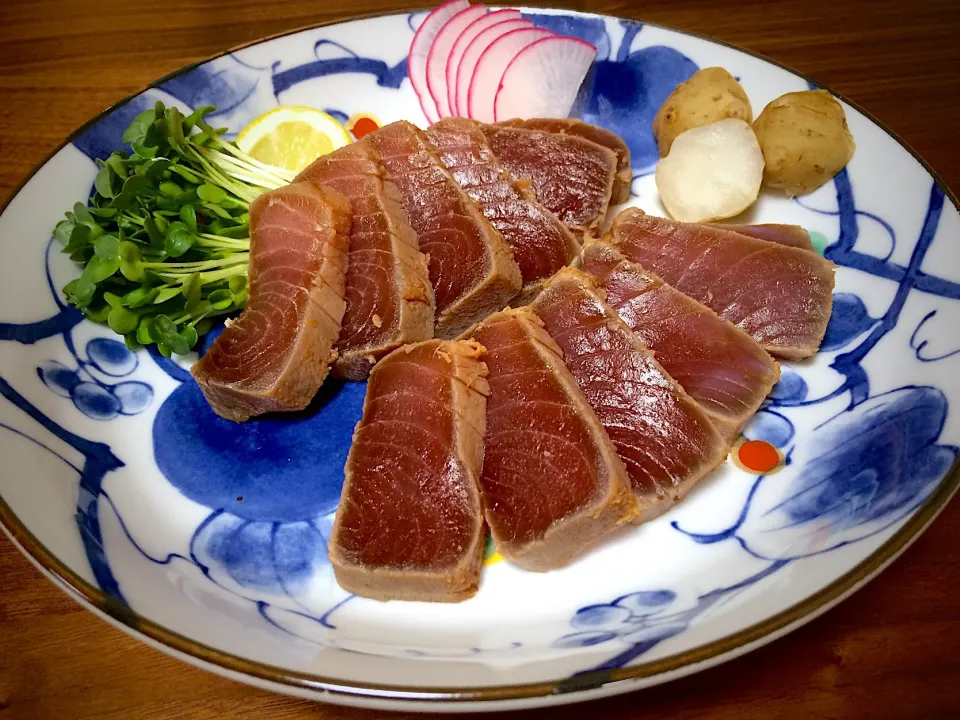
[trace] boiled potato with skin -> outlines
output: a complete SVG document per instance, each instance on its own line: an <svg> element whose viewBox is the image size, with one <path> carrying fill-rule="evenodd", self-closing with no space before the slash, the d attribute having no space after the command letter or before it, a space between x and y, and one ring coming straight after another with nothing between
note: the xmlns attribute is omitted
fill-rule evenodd
<svg viewBox="0 0 960 720"><path fill-rule="evenodd" d="M676 88L662 105L654 119L652 129L658 144L660 157L666 157L675 138L687 130L729 118L738 118L750 123L753 118L750 102L742 87L726 70L720 67L711 67L700 70Z"/></svg>
<svg viewBox="0 0 960 720"><path fill-rule="evenodd" d="M811 192L827 182L848 164L855 151L855 143L848 128L843 108L831 94L823 89L785 94L768 104L754 123L753 127L765 158L764 184L771 187L782 188L788 196L801 195Z"/></svg>
<svg viewBox="0 0 960 720"><path fill-rule="evenodd" d="M755 202L758 196L763 176L764 159L755 135L749 124L740 119L730 118L689 130L679 135L673 142L669 155L657 164L655 178L662 202L673 219L685 222L704 222L728 218L739 214Z"/></svg>

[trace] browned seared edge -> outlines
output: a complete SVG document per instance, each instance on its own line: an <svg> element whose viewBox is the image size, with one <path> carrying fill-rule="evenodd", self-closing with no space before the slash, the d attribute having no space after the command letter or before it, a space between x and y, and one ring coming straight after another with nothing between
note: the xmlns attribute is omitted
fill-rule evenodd
<svg viewBox="0 0 960 720"><path fill-rule="evenodd" d="M437 310L435 336L451 339L490 313L505 306L521 289L522 277L510 248L500 233L485 218L479 207L459 185L440 161L436 151L423 132L408 122L399 121L384 127L368 136L378 152L390 178L397 186L410 223L418 235L420 250L428 256L430 279L433 285Z"/></svg>
<svg viewBox="0 0 960 720"><path fill-rule="evenodd" d="M808 231L803 226L782 224L756 224L708 223L712 227L723 230L727 230L758 239L764 240L814 252L816 251Z"/></svg>
<svg viewBox="0 0 960 720"><path fill-rule="evenodd" d="M626 470L606 432L562 360L560 350L531 309L526 307L505 310L489 317L475 328L474 336L486 349L481 357L487 365L491 394L488 400L484 466L481 481L485 515L497 548L507 559L528 570L543 572L563 567L610 535L617 527L635 520L640 514ZM580 481L579 495L588 496L588 500L550 520L529 522L531 513L540 516L549 511L532 496L535 492L543 502L560 494L555 485L567 479L566 468L556 468L541 445L531 448L518 448L516 438L529 428L531 438L539 435L550 422L553 415L517 396L520 389L550 397L544 401L570 411L577 419L577 433L587 435L590 453L596 458L595 476ZM528 473L518 473L512 461L522 452L528 461L540 463ZM508 503L511 497L525 497L522 507ZM561 419L559 433L570 429ZM569 438L557 435L561 444L569 444Z"/></svg>
<svg viewBox="0 0 960 720"><path fill-rule="evenodd" d="M605 128L587 123L575 118L534 118L525 120L516 118L494 124L509 127L518 127L577 136L613 150L617 157L617 169L612 189L611 204L621 204L629 201L632 178L631 156L629 147L619 135Z"/></svg>
<svg viewBox="0 0 960 720"><path fill-rule="evenodd" d="M347 591L372 599L442 602L458 602L473 596L478 589L485 537L478 481L482 465L486 397L489 393L486 368L479 358L484 348L475 342L431 340L397 349L378 363L370 375L362 418L356 429L345 469L345 483L330 542L330 558L338 584Z"/></svg>
<svg viewBox="0 0 960 720"><path fill-rule="evenodd" d="M228 325L191 371L213 410L225 418L239 423L261 413L300 410L308 405L327 376L345 308L344 295L348 237L350 225L349 200L336 190L305 183L294 183L260 195L250 206L250 232L249 299L241 316ZM263 258L278 249L265 235L274 228L261 226L260 217L271 210L274 203L288 213L298 202L300 211L313 212L313 217L299 218L316 226L295 235L303 246L292 248L296 258L308 257L314 271ZM295 308L276 309L279 295L272 288L277 285L289 288L294 282L309 294L295 294L284 301Z"/></svg>
<svg viewBox="0 0 960 720"><path fill-rule="evenodd" d="M318 159L300 174L299 178L336 188L345 194L351 202L352 223L345 291L347 307L337 345L338 357L334 367L334 375L356 381L365 380L376 361L401 345L432 338L434 328L434 296L428 273L426 256L419 252L417 235L409 223L395 184L387 178L382 162L369 140L365 138Z"/></svg>

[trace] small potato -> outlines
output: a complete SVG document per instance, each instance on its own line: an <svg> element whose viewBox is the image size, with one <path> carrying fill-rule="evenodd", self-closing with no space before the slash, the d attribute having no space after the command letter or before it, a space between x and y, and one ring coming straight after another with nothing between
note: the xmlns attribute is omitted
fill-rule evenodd
<svg viewBox="0 0 960 720"><path fill-rule="evenodd" d="M675 139L668 156L658 163L655 178L662 202L673 219L685 222L705 222L736 216L755 202L758 196L763 175L763 156L751 126L741 119L730 118L684 132Z"/></svg>
<svg viewBox="0 0 960 720"><path fill-rule="evenodd" d="M806 194L826 183L848 164L855 151L855 143L848 128L843 108L830 93L824 90L813 90L785 94L768 104L757 119L753 126L765 160L764 185L781 188L790 196Z"/></svg>
<svg viewBox="0 0 960 720"><path fill-rule="evenodd" d="M738 118L750 123L753 117L750 102L742 87L724 68L710 67L697 72L674 90L661 107L654 119L652 128L658 144L660 157L666 157L676 137L687 130L729 118Z"/></svg>

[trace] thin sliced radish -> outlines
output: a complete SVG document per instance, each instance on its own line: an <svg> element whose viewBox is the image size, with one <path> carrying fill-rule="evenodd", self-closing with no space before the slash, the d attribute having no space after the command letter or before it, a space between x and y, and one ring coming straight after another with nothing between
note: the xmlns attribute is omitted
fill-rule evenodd
<svg viewBox="0 0 960 720"><path fill-rule="evenodd" d="M596 57L597 49L592 45L580 39L566 36L554 36L537 40L523 48L510 62L503 74L494 104L496 122L514 118L562 118L568 116L585 77Z"/></svg>
<svg viewBox="0 0 960 720"><path fill-rule="evenodd" d="M521 19L502 21L482 31L469 43L458 66L456 81L456 110L458 115L468 118L470 83L477 63L484 52L496 39L511 31L524 28L533 28L532 21Z"/></svg>
<svg viewBox="0 0 960 720"><path fill-rule="evenodd" d="M461 11L452 17L445 23L436 36L428 53L426 67L428 88L437 108L439 117L447 117L452 115L448 98L446 66L453 45L466 27L480 17L484 16L487 12L483 4L471 6Z"/></svg>
<svg viewBox="0 0 960 720"><path fill-rule="evenodd" d="M556 36L553 32L539 28L525 28L506 33L493 42L484 52L477 63L470 84L468 99L468 116L481 122L495 122L494 103L505 71L516 56L527 46L538 40Z"/></svg>
<svg viewBox="0 0 960 720"><path fill-rule="evenodd" d="M434 123L439 119L435 102L430 94L427 83L427 73L426 69L428 53L435 37L446 22L452 17L469 6L469 0L449 0L428 14L417 30L412 41L408 58L408 73L411 83L429 123Z"/></svg>
<svg viewBox="0 0 960 720"><path fill-rule="evenodd" d="M490 27L506 20L513 20L522 18L520 11L511 9L501 9L486 14L474 20L470 25L466 27L456 40L447 59L446 70L446 79L448 98L448 106L452 114L458 114L457 93L457 71L461 60L469 44L483 31Z"/></svg>

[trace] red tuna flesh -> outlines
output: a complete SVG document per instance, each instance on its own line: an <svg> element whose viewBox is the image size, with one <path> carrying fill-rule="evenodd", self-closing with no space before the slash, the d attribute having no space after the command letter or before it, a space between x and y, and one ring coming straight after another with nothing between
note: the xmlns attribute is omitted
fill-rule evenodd
<svg viewBox="0 0 960 720"><path fill-rule="evenodd" d="M299 178L336 188L350 200L352 218L345 294L346 309L337 346L339 355L334 371L339 376L358 381L366 379L375 361L401 345L432 338L434 325L434 303L425 256L419 252L417 236L409 224L396 186L386 178L379 156L367 140L361 140L320 158L301 173Z"/></svg>
<svg viewBox="0 0 960 720"><path fill-rule="evenodd" d="M617 170L614 180L611 200L611 204L620 204L629 201L632 178L631 156L629 148L620 136L605 128L587 123L575 118L533 118L531 119L512 119L495 124L508 127L516 127L578 136L612 150L617 155Z"/></svg>
<svg viewBox="0 0 960 720"><path fill-rule="evenodd" d="M579 136L517 128L487 125L483 127L491 147L505 169L516 178L529 180L537 200L551 211L578 236L586 234L595 235L602 225L612 196L614 179L617 172L617 156L612 150Z"/></svg>
<svg viewBox="0 0 960 720"><path fill-rule="evenodd" d="M612 246L602 241L594 241L584 247L580 266L595 278L606 292L606 301L645 344L660 364L707 413L718 429L728 439L735 437L743 425L757 410L779 377L779 367L757 342L737 327L721 319L710 309L666 284L655 275L628 261Z"/></svg>
<svg viewBox="0 0 960 720"><path fill-rule="evenodd" d="M261 195L250 206L249 298L239 318L227 327L191 371L216 413L237 423L266 412L297 410L306 407L326 377L345 307L344 296L347 241L350 225L350 202L337 191L301 181Z"/></svg>
<svg viewBox="0 0 960 720"><path fill-rule="evenodd" d="M690 488L724 460L728 446L702 408L676 384L639 339L605 302L590 276L574 268L566 268L551 280L531 306L544 323L544 327L563 352L564 361L614 444L626 467L645 521L655 517L683 498Z"/></svg>
<svg viewBox="0 0 960 720"><path fill-rule="evenodd" d="M487 430L481 483L485 515L499 552L516 564L529 570L544 571L564 566L611 533L618 525L636 519L638 511L624 467L605 431L561 359L558 347L543 329L541 321L526 307L490 315L475 331L474 336L486 349L482 356L489 372L490 394L487 405Z"/></svg>
<svg viewBox="0 0 960 720"><path fill-rule="evenodd" d="M402 121L388 125L367 136L379 154L390 179L396 184L409 220L419 237L419 249L428 255L430 279L433 285L437 312L435 333L439 337L454 337L490 313L505 306L520 290L522 283L521 273L503 236L488 222L474 202L456 182L440 161L433 146L422 132L412 125Z"/></svg>
<svg viewBox="0 0 960 720"><path fill-rule="evenodd" d="M772 354L788 359L799 359L815 354L823 338L831 312L834 281L834 266L815 253L705 225L678 222L646 215L638 209L628 209L618 215L605 239L615 245L628 259L657 274L665 282L714 310L720 317L740 327Z"/></svg>
<svg viewBox="0 0 960 720"><path fill-rule="evenodd" d="M440 159L460 185L480 207L485 217L503 236L512 249L523 278L524 286L520 297L514 300L514 305L523 304L538 293L543 281L572 260L579 250L579 244L556 216L536 201L531 192L519 184L500 165L478 123L465 118L446 118L428 129L427 136L437 149Z"/></svg>
<svg viewBox="0 0 960 720"><path fill-rule="evenodd" d="M370 375L362 418L357 427L345 469L345 483L331 538L330 557L338 584L349 592L373 599L457 602L472 596L478 588L484 543L484 531L478 480L482 462L485 415L486 369L478 357L483 348L472 342L432 340L398 349L379 362Z"/></svg>
<svg viewBox="0 0 960 720"><path fill-rule="evenodd" d="M732 231L755 238L815 252L809 233L805 228L796 225L774 224L740 225L735 224L711 223L710 225L719 229Z"/></svg>

